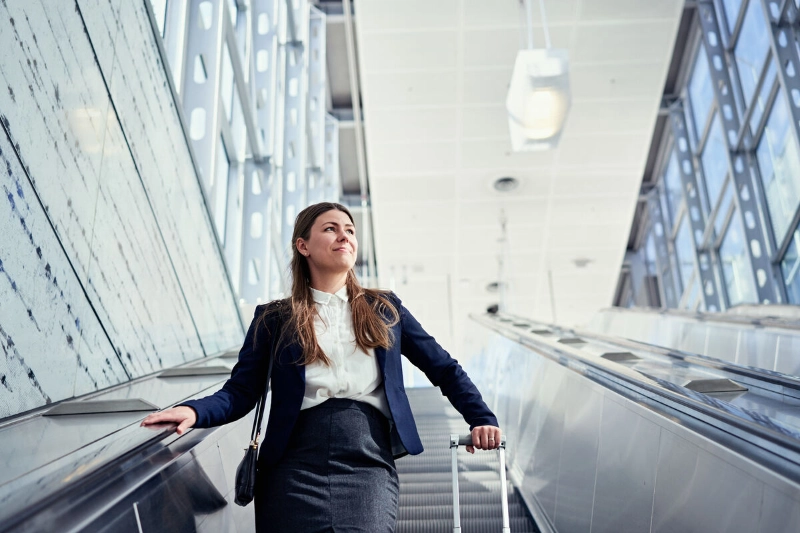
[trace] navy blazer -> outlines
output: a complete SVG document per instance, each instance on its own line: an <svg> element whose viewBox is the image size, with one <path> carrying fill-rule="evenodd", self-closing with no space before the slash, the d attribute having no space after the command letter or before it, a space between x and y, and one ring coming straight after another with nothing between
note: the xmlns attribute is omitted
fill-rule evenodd
<svg viewBox="0 0 800 533"><path fill-rule="evenodd" d="M395 455L420 454L423 450L403 384L401 354L426 374L433 385L437 386L464 418L471 428L485 425L498 426L497 420L483 400L479 392L460 365L428 334L394 294L390 293L389 298L399 313L400 320L392 329L395 341L388 349L376 348L375 352L383 377L386 396L393 423L392 438ZM237 420L252 411L265 388L271 344L270 332L279 331L281 320L278 313L274 313L256 330L256 322L267 306L275 306L276 302L258 306L230 378L217 393L201 399L188 401L182 404L192 407L197 413L196 427L213 427ZM273 365L271 389L272 395L267 428L259 456L259 465L268 467L277 463L282 456L299 413L305 391L305 366L296 362L303 358L299 343L289 339L276 347L277 356Z"/></svg>

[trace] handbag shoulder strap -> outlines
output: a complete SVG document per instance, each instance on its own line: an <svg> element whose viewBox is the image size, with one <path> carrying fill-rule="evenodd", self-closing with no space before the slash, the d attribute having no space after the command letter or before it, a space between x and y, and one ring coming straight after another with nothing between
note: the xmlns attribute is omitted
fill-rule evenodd
<svg viewBox="0 0 800 533"><path fill-rule="evenodd" d="M251 443L257 445L261 430L264 413L266 404L266 400L270 390L271 377L274 359L276 355L277 339L282 328L282 308L280 300L276 303L278 319L275 330L270 333L271 337L270 348L268 355L269 359L267 376L265 389L257 405L257 410L251 434Z"/></svg>

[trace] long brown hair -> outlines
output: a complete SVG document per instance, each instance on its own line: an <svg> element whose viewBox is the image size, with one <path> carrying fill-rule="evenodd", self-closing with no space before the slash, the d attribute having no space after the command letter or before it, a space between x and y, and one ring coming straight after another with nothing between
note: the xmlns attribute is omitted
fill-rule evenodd
<svg viewBox="0 0 800 533"><path fill-rule="evenodd" d="M281 336L292 335L302 348L303 358L298 363L306 365L317 362L330 366L330 360L318 345L314 325L314 320L317 312L310 284L310 271L306 257L299 252L296 246L298 238L309 240L313 224L320 215L332 210L338 210L345 213L354 225L353 216L346 207L337 203L323 202L308 206L297 215L292 236L292 256L290 267L292 278L291 296L282 307L291 307L291 316L285 321ZM349 304L351 308L356 345L365 352L376 347L388 348L394 340L391 327L399 321L399 314L387 296L389 291L364 288L359 284L353 269L347 272L346 285ZM268 308L260 318L265 319L272 311Z"/></svg>

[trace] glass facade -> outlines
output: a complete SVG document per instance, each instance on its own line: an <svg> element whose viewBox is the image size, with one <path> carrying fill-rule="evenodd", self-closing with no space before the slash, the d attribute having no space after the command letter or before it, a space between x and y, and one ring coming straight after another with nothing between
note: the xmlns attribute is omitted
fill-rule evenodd
<svg viewBox="0 0 800 533"><path fill-rule="evenodd" d="M653 170L655 186L645 208L659 212L637 219L642 234L639 257L650 267L647 250L655 245L660 302L643 304L696 309L722 310L744 303L800 303L800 141L800 86L796 69L800 66L800 43L792 23L779 16L779 4L769 0L724 0L698 3L694 9L691 36L675 89L676 100L670 107L670 121L659 140L659 160Z"/></svg>
<svg viewBox="0 0 800 533"><path fill-rule="evenodd" d="M182 109L194 161L208 212L235 288L242 303L259 303L282 295L285 289L284 270L289 258L282 233L291 232L294 215L313 201L340 201L341 185L337 160L327 165L328 160L312 161L306 146L313 146L311 153L338 153L338 121L326 113L311 113L317 102L327 102L326 70L312 71L326 55L326 16L308 0L149 0L154 33L162 37L162 54L168 69L177 102ZM312 132L330 130L337 132L319 141ZM314 172L325 174L326 181L307 179ZM295 186L288 192L283 176L289 176ZM374 266L374 256L364 260Z"/></svg>
<svg viewBox="0 0 800 533"><path fill-rule="evenodd" d="M776 236L785 234L800 202L800 155L798 151L798 144L795 138L788 109L788 103L784 96L783 91L779 91L757 148L756 154L766 198L767 206Z"/></svg>
<svg viewBox="0 0 800 533"><path fill-rule="evenodd" d="M722 268L722 273L729 305L733 306L741 303L757 303L757 296L753 274L748 256L742 228L738 217L734 216L723 238L719 251L719 256Z"/></svg>

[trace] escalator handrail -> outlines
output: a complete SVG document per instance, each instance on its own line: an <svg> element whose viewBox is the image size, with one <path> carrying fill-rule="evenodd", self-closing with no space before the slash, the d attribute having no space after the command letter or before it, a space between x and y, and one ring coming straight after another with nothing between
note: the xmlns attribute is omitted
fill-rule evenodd
<svg viewBox="0 0 800 533"><path fill-rule="evenodd" d="M533 349L552 360L594 380L596 374L600 374L606 387L614 388L609 382L629 389L633 386L638 394L644 394L650 399L662 404L666 403L683 414L712 423L720 429L730 433L732 428L739 431L736 436L772 453L779 455L800 466L800 432L795 428L761 414L742 408L655 377L648 376L599 357L588 357L577 349L502 323L503 315L469 315L472 319L510 339Z"/></svg>

